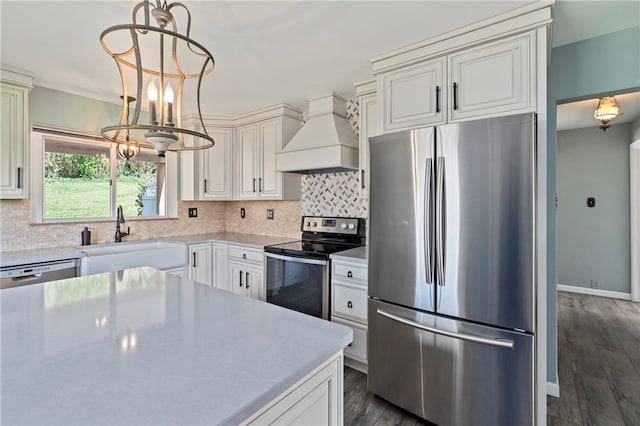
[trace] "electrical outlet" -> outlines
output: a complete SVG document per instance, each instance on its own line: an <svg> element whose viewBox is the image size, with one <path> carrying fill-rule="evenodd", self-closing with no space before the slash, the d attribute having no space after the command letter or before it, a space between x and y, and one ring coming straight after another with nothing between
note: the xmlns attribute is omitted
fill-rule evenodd
<svg viewBox="0 0 640 426"><path fill-rule="evenodd" d="M592 281L592 287L597 289L598 288L600 287L600 284L596 281Z"/></svg>
<svg viewBox="0 0 640 426"><path fill-rule="evenodd" d="M267 209L267 219L273 220L274 218L274 209Z"/></svg>
<svg viewBox="0 0 640 426"><path fill-rule="evenodd" d="M196 218L197 216L197 208L188 208L188 217L191 218Z"/></svg>
<svg viewBox="0 0 640 426"><path fill-rule="evenodd" d="M246 214L245 209L246 208L241 208L240 211L240 216L243 220L244 219Z"/></svg>

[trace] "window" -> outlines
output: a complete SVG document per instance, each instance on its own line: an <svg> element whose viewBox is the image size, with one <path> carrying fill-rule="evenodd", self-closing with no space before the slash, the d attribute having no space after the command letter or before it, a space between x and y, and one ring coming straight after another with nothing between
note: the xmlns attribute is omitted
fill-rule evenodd
<svg viewBox="0 0 640 426"><path fill-rule="evenodd" d="M176 206L175 185L168 184L168 178L176 174L169 171L176 166L176 153L170 153L164 158L158 157L154 150L142 148L136 158L128 161L119 158L116 153L115 145L90 136L63 134L59 132L33 132L33 144L34 202L32 202L32 214L36 222L85 220L90 219L114 219L117 205L122 205L127 220L136 217L160 217L175 216Z"/></svg>

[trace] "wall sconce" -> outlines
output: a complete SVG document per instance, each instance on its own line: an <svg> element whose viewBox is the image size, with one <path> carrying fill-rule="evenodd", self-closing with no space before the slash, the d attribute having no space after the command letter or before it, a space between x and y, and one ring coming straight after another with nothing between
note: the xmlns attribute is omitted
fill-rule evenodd
<svg viewBox="0 0 640 426"><path fill-rule="evenodd" d="M600 98L598 105L594 113L595 118L601 121L600 129L604 131L611 127L610 120L618 116L623 114L621 109L616 100L614 96L609 96Z"/></svg>

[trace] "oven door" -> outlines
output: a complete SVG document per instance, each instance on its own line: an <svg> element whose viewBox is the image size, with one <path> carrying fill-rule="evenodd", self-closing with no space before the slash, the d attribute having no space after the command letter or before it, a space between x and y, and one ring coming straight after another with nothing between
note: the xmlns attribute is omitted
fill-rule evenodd
<svg viewBox="0 0 640 426"><path fill-rule="evenodd" d="M265 252L266 262L266 301L270 303L321 318L329 320L329 261L325 260L283 255Z"/></svg>

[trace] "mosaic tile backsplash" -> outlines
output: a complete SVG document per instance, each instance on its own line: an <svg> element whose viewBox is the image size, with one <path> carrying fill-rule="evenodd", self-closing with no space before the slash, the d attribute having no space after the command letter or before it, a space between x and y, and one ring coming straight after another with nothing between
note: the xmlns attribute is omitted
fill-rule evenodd
<svg viewBox="0 0 640 426"><path fill-rule="evenodd" d="M367 200L359 198L358 171L326 174L306 175L302 177L302 201L282 201L178 202L178 219L160 219L144 221L127 221L126 225L131 226L132 235L125 239L132 240L200 234L223 231L266 235L277 235L297 239L300 235L300 219L301 215L342 216L367 218ZM115 228L115 221L82 223L30 224L29 200L0 200L0 252L62 246L74 246L80 244L80 233L85 225L92 229L92 244L112 241ZM198 218L188 218L187 211L189 207L198 207ZM266 219L266 209L274 209L275 213L274 221ZM245 220L240 218L240 208L245 208L246 212Z"/></svg>
<svg viewBox="0 0 640 426"><path fill-rule="evenodd" d="M302 215L337 216L368 218L367 207L367 200L359 197L359 176L358 171L343 172L305 175L302 179L302 197L301 201Z"/></svg>

